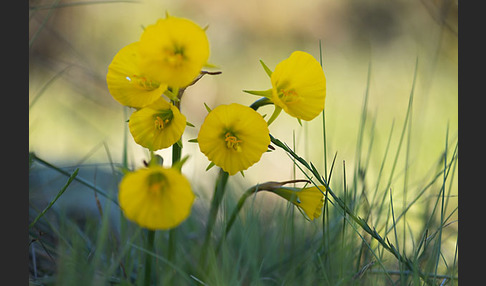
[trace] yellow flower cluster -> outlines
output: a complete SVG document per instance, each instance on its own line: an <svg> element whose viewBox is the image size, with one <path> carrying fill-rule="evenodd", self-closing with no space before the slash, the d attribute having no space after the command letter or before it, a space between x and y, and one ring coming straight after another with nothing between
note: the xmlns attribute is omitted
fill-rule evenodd
<svg viewBox="0 0 486 286"><path fill-rule="evenodd" d="M188 86L198 78L209 57L209 43L204 29L190 20L167 15L166 19L161 19L145 28L139 40L124 47L115 55L109 67L106 79L109 92L120 104L137 109L130 116L128 126L134 141L152 152L158 150L171 147L181 139L186 126L186 118L180 111L178 107L180 99L179 90ZM180 224L189 215L194 197L190 184L177 168L165 168L156 164L150 164L146 167L125 175L119 185L119 198L120 206L127 218L148 229L170 229Z"/></svg>
<svg viewBox="0 0 486 286"><path fill-rule="evenodd" d="M205 30L190 20L168 15L145 28L139 40L120 49L108 67L106 79L109 92L118 103L135 109L129 118L128 127L135 142L153 152L179 144L187 124L186 118L179 110L181 97L186 87L195 83L204 73L201 69L208 67L209 45ZM246 170L259 161L270 145L270 132L268 127L282 110L300 120L312 120L324 110L326 91L326 80L321 66L310 54L297 50L276 66L273 72L262 63L270 78L272 88L265 91L246 91L266 98L266 103L275 105L275 113L266 121L257 111L258 107L250 107L235 103L218 106L209 112L201 126L197 139L200 150L209 160L230 175ZM146 167L126 174L119 185L119 204L127 218L148 229L169 229L177 226L188 217L194 198L190 184L177 168L166 168L152 162ZM317 188L305 188L299 191L282 188L274 191L300 208L311 220L319 216L322 205L323 195Z"/></svg>
<svg viewBox="0 0 486 286"><path fill-rule="evenodd" d="M229 105L220 105L209 113L202 125L198 137L200 151L205 154L210 161L232 175L245 170L260 160L263 153L267 151L270 142L268 125L276 119L282 109L290 115L296 118L308 121L313 119L323 111L325 103L326 91L326 79L322 67L310 54L300 51L292 52L290 57L280 62L272 72L262 63L270 77L272 88L266 91L246 91L252 94L264 96L275 106L275 111L267 123L255 109L234 103ZM320 216L324 198L323 192L318 188L308 188L298 189L280 188L269 190L293 203L311 220Z"/></svg>

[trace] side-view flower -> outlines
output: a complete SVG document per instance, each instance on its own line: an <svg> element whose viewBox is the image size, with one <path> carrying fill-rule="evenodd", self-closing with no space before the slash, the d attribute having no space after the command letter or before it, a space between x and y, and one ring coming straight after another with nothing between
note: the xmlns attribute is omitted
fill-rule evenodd
<svg viewBox="0 0 486 286"><path fill-rule="evenodd" d="M325 186L314 187L298 188L285 187L275 188L267 191L272 192L287 200L292 203L302 211L309 220L313 220L317 218L322 214L322 210L324 202L324 196L322 192L325 190Z"/></svg>
<svg viewBox="0 0 486 286"><path fill-rule="evenodd" d="M302 51L295 51L289 57L278 64L273 72L262 62L261 62L265 70L270 77L272 88L265 91L244 91L251 94L267 97L275 106L275 111L268 121L268 124L272 123L279 114L282 109L288 114L300 120L304 120L309 121L313 119L323 111L325 105L326 91L326 80L324 72L320 64L314 57L307 53Z"/></svg>
<svg viewBox="0 0 486 286"><path fill-rule="evenodd" d="M313 119L322 112L324 108L326 92L326 79L322 68L318 62L309 54L301 51L294 51L289 58L284 60L277 65L271 76L272 90L272 98L273 102L291 116L308 121Z"/></svg>
<svg viewBox="0 0 486 286"><path fill-rule="evenodd" d="M167 84L156 81L151 78L140 68L139 63L140 58L139 51L139 42L135 42L124 47L116 54L108 68L107 78L106 78L109 91L113 98L123 105L136 108L140 108L149 104L160 98L167 88Z"/></svg>

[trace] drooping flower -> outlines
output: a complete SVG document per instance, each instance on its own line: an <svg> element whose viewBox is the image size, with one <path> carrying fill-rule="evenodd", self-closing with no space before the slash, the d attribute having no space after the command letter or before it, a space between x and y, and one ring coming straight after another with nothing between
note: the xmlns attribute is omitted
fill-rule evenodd
<svg viewBox="0 0 486 286"><path fill-rule="evenodd" d="M186 117L181 113L177 107L167 101L163 98L160 98L153 103L136 111L130 116L129 123L129 129L136 143L153 151L169 147L176 143L181 137L185 129L186 123Z"/></svg>
<svg viewBox="0 0 486 286"><path fill-rule="evenodd" d="M139 43L135 42L124 47L114 57L108 68L108 72L106 77L108 88L113 98L123 105L131 107L140 108L149 104L160 98L167 88L167 84L157 81L150 77L140 68L139 63L140 58L139 51Z"/></svg>
<svg viewBox="0 0 486 286"><path fill-rule="evenodd" d="M200 129L197 139L201 152L205 154L211 162L218 166L231 175L247 169L255 163L259 161L263 153L267 151L268 146L270 143L269 130L265 121L261 115L251 108L237 103L233 103L228 105L221 105L212 110L205 119Z"/></svg>
<svg viewBox="0 0 486 286"><path fill-rule="evenodd" d="M283 187L271 189L266 189L286 199L292 203L300 209L306 216L310 220L317 218L322 214L322 210L324 202L324 196L321 190L325 190L325 186L319 186L318 188L314 186L300 189L299 188Z"/></svg>
<svg viewBox="0 0 486 286"><path fill-rule="evenodd" d="M195 196L192 190L189 182L178 170L171 168L165 168L161 166L150 166L147 168L143 168L125 175L119 185L119 192L118 196L120 207L125 215L129 220L133 221L142 227L153 230L163 229L164 230L173 228L177 226L181 223L189 216Z"/></svg>
<svg viewBox="0 0 486 286"><path fill-rule="evenodd" d="M204 29L188 19L174 17L167 15L166 19L160 19L154 24L146 27L140 39L141 68L146 72L149 77L164 83L173 88L179 88L187 86L198 76L209 57L209 43Z"/></svg>

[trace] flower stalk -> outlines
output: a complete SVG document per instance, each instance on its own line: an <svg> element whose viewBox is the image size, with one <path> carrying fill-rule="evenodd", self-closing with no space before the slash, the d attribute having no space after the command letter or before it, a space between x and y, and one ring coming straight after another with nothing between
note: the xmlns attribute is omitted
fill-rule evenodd
<svg viewBox="0 0 486 286"><path fill-rule="evenodd" d="M153 259L151 254L149 253L152 253L154 249L155 230L148 230L147 235L147 244L146 246L148 253L146 253L145 271L144 276L144 285L146 286L150 286L151 282L152 270L152 261Z"/></svg>
<svg viewBox="0 0 486 286"><path fill-rule="evenodd" d="M175 242L177 239L177 232L176 228L173 228L169 230L168 246L168 260L172 262L175 258ZM182 151L182 147L176 141L176 143L172 145L172 167L174 167L181 159ZM180 101L173 101L173 103L180 111ZM182 98L182 94L184 90L179 90L180 94L179 98Z"/></svg>
<svg viewBox="0 0 486 286"><path fill-rule="evenodd" d="M278 182L268 182L261 184L256 185L246 190L240 198L227 223L224 234L219 243L216 249L216 253L219 253L222 243L225 239L232 227L239 213L247 199L247 198L256 193L263 190L272 191L277 189L281 187L286 184L303 182L308 183L310 182L307 180L290 180L292 181Z"/></svg>
<svg viewBox="0 0 486 286"><path fill-rule="evenodd" d="M227 182L229 177L228 173L221 169L220 169L217 180L216 184L215 189L211 203L210 208L206 230L205 238L203 244L202 251L200 259L200 265L205 265L206 260L207 256L207 252L211 236L216 220L219 208L221 204L224 195Z"/></svg>

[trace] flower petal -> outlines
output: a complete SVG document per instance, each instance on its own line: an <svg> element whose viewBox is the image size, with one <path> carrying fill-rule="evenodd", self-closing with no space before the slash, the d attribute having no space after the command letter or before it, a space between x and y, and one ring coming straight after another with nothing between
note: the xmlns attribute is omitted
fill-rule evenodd
<svg viewBox="0 0 486 286"><path fill-rule="evenodd" d="M108 88L113 98L123 105L138 108L148 105L160 97L166 89L167 85L150 79L146 77L144 72L139 67L138 62L140 58L139 51L139 43L135 42L124 47L116 54L108 68L108 72L106 77Z"/></svg>

